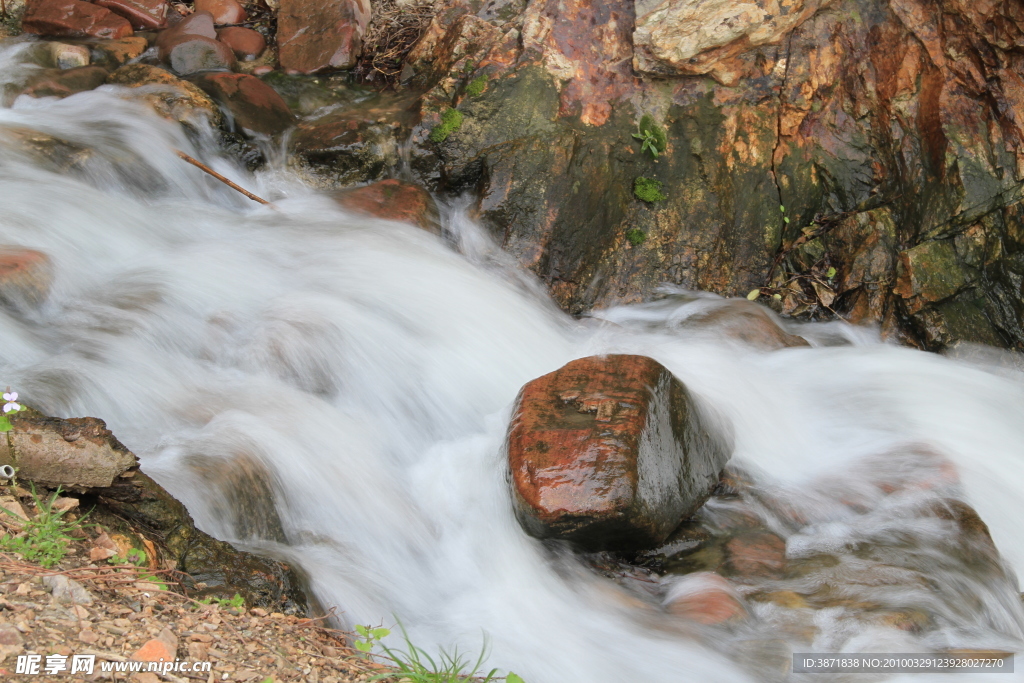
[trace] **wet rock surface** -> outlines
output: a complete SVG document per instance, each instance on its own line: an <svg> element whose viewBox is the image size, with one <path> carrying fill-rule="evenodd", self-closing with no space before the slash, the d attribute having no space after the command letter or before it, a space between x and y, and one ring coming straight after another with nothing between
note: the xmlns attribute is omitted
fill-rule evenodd
<svg viewBox="0 0 1024 683"><path fill-rule="evenodd" d="M192 81L229 112L235 127L267 136L277 136L295 124L295 118L284 101L276 91L258 78L247 74L224 73L196 75Z"/></svg>
<svg viewBox="0 0 1024 683"><path fill-rule="evenodd" d="M239 60L252 61L261 55L266 47L266 40L259 32L243 27L229 27L217 30L217 37L219 41L228 46Z"/></svg>
<svg viewBox="0 0 1024 683"><path fill-rule="evenodd" d="M388 179L357 188L339 191L333 195L336 202L346 209L384 219L409 223L440 236L441 232L438 209L433 197L423 188L413 184L393 179Z"/></svg>
<svg viewBox="0 0 1024 683"><path fill-rule="evenodd" d="M104 7L128 20L135 30L150 30L164 27L167 23L168 13L170 6L166 0L95 0L95 4Z"/></svg>
<svg viewBox="0 0 1024 683"><path fill-rule="evenodd" d="M354 66L361 47L361 41L370 17L370 0L340 0L330 3L321 3L314 0L281 0L278 12L277 42L279 47L281 67L287 71L309 74L332 69L342 69Z"/></svg>
<svg viewBox="0 0 1024 683"><path fill-rule="evenodd" d="M0 246L0 302L17 310L29 310L43 303L49 294L53 276L53 269L51 260L45 253L35 250L11 246ZM49 140L27 136L29 144L33 143L52 149Z"/></svg>
<svg viewBox="0 0 1024 683"><path fill-rule="evenodd" d="M709 496L729 455L727 448L702 425L699 411L685 387L655 360L640 356L612 355L575 360L557 371L528 383L520 392L508 436L508 452L517 517L526 531L536 537L565 539L587 549L637 549L660 544L683 519L693 514Z"/></svg>
<svg viewBox="0 0 1024 683"><path fill-rule="evenodd" d="M105 82L109 74L105 68L98 66L85 66L77 68L50 70L42 70L38 73L33 75L26 84L22 94L34 97L64 97L94 89Z"/></svg>
<svg viewBox="0 0 1024 683"><path fill-rule="evenodd" d="M128 20L100 6L78 0L31 0L28 4L22 22L22 28L26 33L72 38L84 38L89 37L109 39L116 39L129 36L133 33L131 25Z"/></svg>
<svg viewBox="0 0 1024 683"><path fill-rule="evenodd" d="M216 127L223 122L223 116L217 104L197 86L179 78L165 70L154 66L141 64L129 64L114 71L107 79L107 83L138 89L139 97L147 102L160 115L188 126L192 125L197 117L205 117Z"/></svg>

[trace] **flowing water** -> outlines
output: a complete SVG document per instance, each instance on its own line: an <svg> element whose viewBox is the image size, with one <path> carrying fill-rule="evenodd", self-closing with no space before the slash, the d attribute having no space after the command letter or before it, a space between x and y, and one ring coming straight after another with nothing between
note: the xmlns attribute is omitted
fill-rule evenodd
<svg viewBox="0 0 1024 683"><path fill-rule="evenodd" d="M1014 356L981 349L960 361L881 343L874 331L833 323L800 326L813 347L766 352L686 321L722 299L676 291L653 303L612 309L580 322L559 312L458 207L449 207L444 240L407 225L353 217L279 169L250 178L120 91L106 86L62 100L19 99L0 111L0 243L41 249L55 262L55 283L45 306L0 308L1 376L31 404L54 415L98 415L210 533L288 560L301 568L319 605L338 608L340 625L403 622L414 642L427 648L490 646L489 665L514 670L531 683L782 680L788 651L913 652L959 648L1022 649L1024 614L1016 578L1024 568L1024 389ZM751 619L737 627L698 627L669 615L659 604L682 580L676 576L612 581L569 553L525 536L512 515L502 446L511 404L523 383L580 356L609 352L650 354L666 365L716 413L735 441L733 461L753 482L743 502L787 541L788 558L805 571L740 590L839 591L833 604L811 608L750 601ZM1003 559L984 558L958 543L952 524L926 511L946 497L966 500L989 526ZM268 473L256 517L236 514L226 502L245 496L230 473L241 464ZM275 203L263 208L215 183L174 156L185 149ZM902 631L870 617L879 606L927 612L928 627ZM25 131L56 135L78 146L55 162L32 152ZM28 47L0 46L0 82L23 79ZM943 680L930 673L907 680ZM709 506L712 517L729 501Z"/></svg>

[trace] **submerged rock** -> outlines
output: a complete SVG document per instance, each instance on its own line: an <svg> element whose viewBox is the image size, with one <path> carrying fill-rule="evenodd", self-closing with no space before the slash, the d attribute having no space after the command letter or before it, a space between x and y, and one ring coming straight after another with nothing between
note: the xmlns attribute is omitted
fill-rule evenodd
<svg viewBox="0 0 1024 683"><path fill-rule="evenodd" d="M53 269L51 260L45 253L35 250L11 246L0 246L0 303L22 310L33 308L41 304L48 297L53 278ZM23 136L16 136L15 139L31 146L31 150L38 153L54 152L60 142L41 133L37 138L28 133Z"/></svg>
<svg viewBox="0 0 1024 683"><path fill-rule="evenodd" d="M54 42L49 44L50 54L56 67L60 69L71 69L90 65L90 53L87 47L80 45L72 45Z"/></svg>
<svg viewBox="0 0 1024 683"><path fill-rule="evenodd" d="M663 604L667 612L706 625L720 625L744 620L747 616L747 611L738 593L727 580L716 574L698 571L675 580L667 592Z"/></svg>
<svg viewBox="0 0 1024 683"><path fill-rule="evenodd" d="M236 127L267 136L278 136L294 124L295 119L285 102L275 90L255 76L235 73L215 73L196 76L191 80L228 111Z"/></svg>
<svg viewBox="0 0 1024 683"><path fill-rule="evenodd" d="M92 90L101 85L105 82L109 74L107 70L98 66L84 66L78 68L43 70L34 74L27 83L22 94L34 97L66 97L81 92Z"/></svg>
<svg viewBox="0 0 1024 683"><path fill-rule="evenodd" d="M730 454L723 444L702 425L699 410L683 384L658 362L643 356L614 355L579 359L522 387L507 440L517 518L529 534L539 537L567 539L587 549L641 549L659 544L686 518L708 499Z"/></svg>
<svg viewBox="0 0 1024 683"><path fill-rule="evenodd" d="M338 204L347 209L379 218L410 223L438 236L441 232L438 209L434 200L426 190L414 184L394 179L387 179L354 189L348 189L337 192L334 197Z"/></svg>
<svg viewBox="0 0 1024 683"><path fill-rule="evenodd" d="M140 89L140 98L144 100L160 115L188 126L193 125L197 117L204 117L215 127L223 124L223 115L216 103L196 85L178 78L164 69L146 64L130 64L117 69L107 79L107 83Z"/></svg>
<svg viewBox="0 0 1024 683"><path fill-rule="evenodd" d="M110 39L116 39L132 35L133 31L130 23L122 17L100 6L78 0L30 0L27 4L26 12L22 20L22 29L28 33L69 38L84 38L88 37Z"/></svg>

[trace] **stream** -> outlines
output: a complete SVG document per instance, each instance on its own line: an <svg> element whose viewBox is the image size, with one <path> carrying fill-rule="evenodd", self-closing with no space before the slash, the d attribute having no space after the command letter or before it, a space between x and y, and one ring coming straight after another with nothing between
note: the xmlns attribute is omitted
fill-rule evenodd
<svg viewBox="0 0 1024 683"><path fill-rule="evenodd" d="M813 345L769 352L685 321L697 311L724 303L714 296L669 289L657 302L604 310L579 321L560 312L537 283L501 253L459 200L445 207L443 238L407 225L350 215L278 164L252 176L215 154L213 132L197 143L119 88L106 86L61 100L21 98L0 111L0 243L38 249L53 258L56 279L42 307L0 307L0 362L5 380L31 405L56 416L99 415L153 477L187 505L199 526L215 536L292 563L308 580L310 594L322 609L337 608L337 625L402 623L414 643L432 652L457 647L474 658L486 638L489 666L515 671L529 683L620 683L624 681L1024 680L1024 675L828 676L784 673L791 652L917 652L991 648L1020 652L1024 643L1024 611L1018 581L1024 563L1024 365L1018 355L977 347L950 358L882 343L876 331L839 322L785 325ZM805 608L751 601L748 621L730 628L695 627L662 610L662 600L680 578L670 573L639 584L611 580L569 551L526 536L513 516L503 444L513 402L521 385L576 358L601 353L647 354L667 366L715 415L734 441L732 465L746 474L765 525L786 539L787 558L806 569L743 591L839 592L838 600ZM950 497L968 502L987 524L1001 557L986 559L958 545L951 524L924 511ZM66 165L25 150L25 131L57 136L79 150ZM260 207L175 156L180 148L274 203ZM25 43L0 44L0 85L25 77ZM906 631L870 618L881 608L929 614L927 626Z"/></svg>

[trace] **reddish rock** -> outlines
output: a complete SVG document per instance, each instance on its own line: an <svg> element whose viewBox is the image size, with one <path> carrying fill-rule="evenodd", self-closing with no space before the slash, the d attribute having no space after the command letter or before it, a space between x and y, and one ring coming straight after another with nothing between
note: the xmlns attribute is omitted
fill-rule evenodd
<svg viewBox="0 0 1024 683"><path fill-rule="evenodd" d="M217 31L217 38L231 49L237 58L244 61L250 61L256 59L264 50L266 46L265 38L258 31L242 27L228 27Z"/></svg>
<svg viewBox="0 0 1024 683"><path fill-rule="evenodd" d="M664 601L665 609L671 613L702 624L715 625L738 621L746 618L747 612L740 598L728 581L716 574L705 572L697 572L685 576L678 580L669 590Z"/></svg>
<svg viewBox="0 0 1024 683"><path fill-rule="evenodd" d="M128 20L134 29L140 30L161 28L166 24L169 7L169 3L165 0L95 0L95 4L104 7Z"/></svg>
<svg viewBox="0 0 1024 683"><path fill-rule="evenodd" d="M701 427L698 412L685 386L657 361L643 356L613 355L579 359L522 387L507 439L517 517L530 535L569 539L588 549L637 549L660 545L674 528L707 500L729 455L721 444Z"/></svg>
<svg viewBox="0 0 1024 683"><path fill-rule="evenodd" d="M725 544L726 570L730 575L747 578L758 577L779 577L786 567L785 542L781 537L769 532L756 531L737 535Z"/></svg>
<svg viewBox="0 0 1024 683"><path fill-rule="evenodd" d="M342 190L334 196L336 200L343 208L384 219L406 222L438 235L441 234L437 206L430 194L420 186L394 179L386 179L359 188Z"/></svg>
<svg viewBox="0 0 1024 683"><path fill-rule="evenodd" d="M236 125L248 131L271 136L279 134L294 124L294 117L285 102L277 92L258 78L249 74L227 73L218 73L199 76L191 80L231 113Z"/></svg>
<svg viewBox="0 0 1024 683"><path fill-rule="evenodd" d="M233 51L225 45L214 39L199 35L182 35L175 40L165 44L161 49L161 53L166 55L165 60L177 74L186 75L204 71L230 70L235 66L236 62Z"/></svg>
<svg viewBox="0 0 1024 683"><path fill-rule="evenodd" d="M209 12L213 17L214 21L216 25L235 24L245 21L247 17L246 12L240 3L235 0L195 0L194 8L198 12L202 11Z"/></svg>
<svg viewBox="0 0 1024 683"><path fill-rule="evenodd" d="M284 70L308 74L330 69L343 69L353 67L361 50L362 38L369 20L370 12L369 0L340 0L330 3L325 3L314 0L281 0L278 16L277 41L279 48L279 60Z"/></svg>
<svg viewBox="0 0 1024 683"><path fill-rule="evenodd" d="M49 293L53 277L52 263L47 255L39 251L17 247L0 247L0 301L14 305L37 305L43 302Z"/></svg>
<svg viewBox="0 0 1024 683"><path fill-rule="evenodd" d="M122 17L96 5L78 0L29 0L22 22L22 28L26 33L71 38L83 38L90 37L108 39L117 39L132 35L133 31L130 23Z"/></svg>
<svg viewBox="0 0 1024 683"><path fill-rule="evenodd" d="M157 637L146 642L132 655L131 659L137 661L151 662L168 661L174 661L176 658L178 640L174 633L165 628Z"/></svg>
<svg viewBox="0 0 1024 683"><path fill-rule="evenodd" d="M213 16L207 12L196 12L181 20L172 27L159 33L155 43L159 51L159 58L166 61L169 47L177 42L183 35L195 35L213 39L217 39L217 33L214 24Z"/></svg>
<svg viewBox="0 0 1024 683"><path fill-rule="evenodd" d="M91 90L103 84L108 75L107 70L97 66L87 66L78 68L62 70L43 70L32 75L22 93L35 97L65 97L80 92Z"/></svg>

